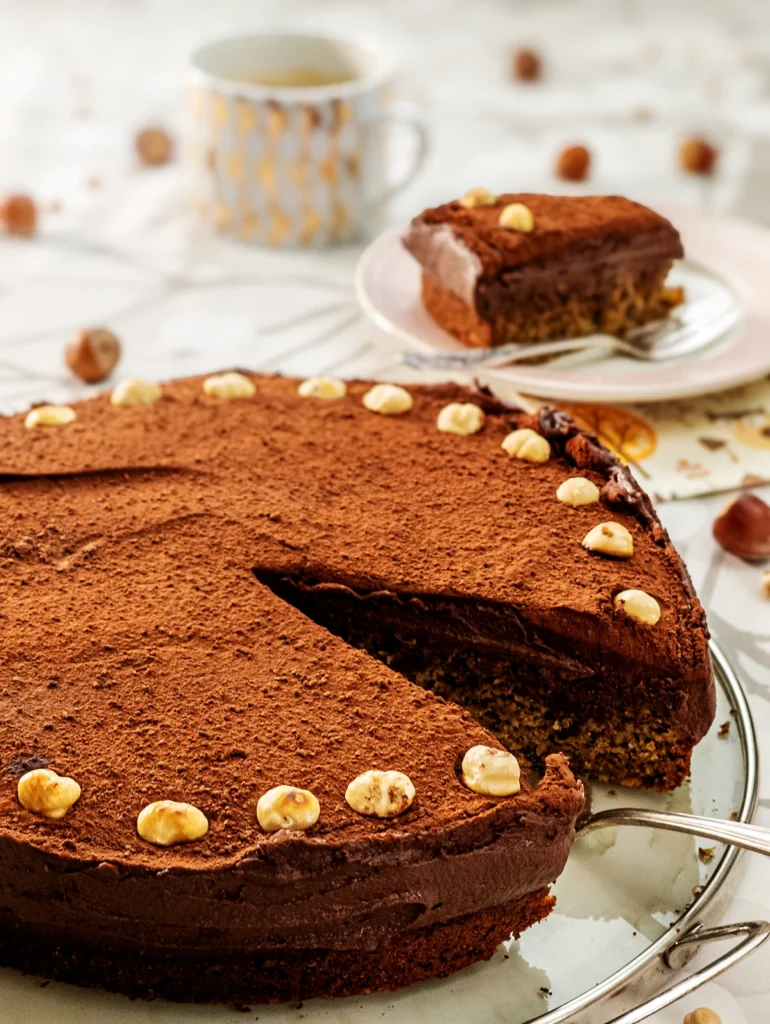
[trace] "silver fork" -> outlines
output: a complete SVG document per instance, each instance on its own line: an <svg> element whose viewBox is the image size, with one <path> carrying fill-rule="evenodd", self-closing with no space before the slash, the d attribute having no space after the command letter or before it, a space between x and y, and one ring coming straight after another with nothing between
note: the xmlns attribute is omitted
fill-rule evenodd
<svg viewBox="0 0 770 1024"><path fill-rule="evenodd" d="M401 359L406 365L419 370L446 370L472 368L499 368L529 359L579 353L588 358L597 359L620 354L642 361L657 362L675 359L696 352L720 338L738 322L742 315L737 303L705 298L694 304L675 321L658 322L641 327L624 339L604 334L547 342L502 345L494 349L434 353L402 352Z"/></svg>

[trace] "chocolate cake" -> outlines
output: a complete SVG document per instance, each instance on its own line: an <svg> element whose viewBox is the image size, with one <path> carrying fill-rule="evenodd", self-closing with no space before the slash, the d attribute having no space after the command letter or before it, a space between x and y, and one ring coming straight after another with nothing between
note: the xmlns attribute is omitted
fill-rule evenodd
<svg viewBox="0 0 770 1024"><path fill-rule="evenodd" d="M533 194L495 195L477 188L458 201L427 210L413 220L403 242L422 267L422 299L429 314L442 327L470 347L489 347L507 343L565 338L601 332L619 336L647 322L665 317L684 297L681 289L667 287L665 281L673 260L684 255L678 233L666 219L642 205L618 196L565 197Z"/></svg>
<svg viewBox="0 0 770 1024"><path fill-rule="evenodd" d="M82 984L175 1000L257 1002L391 990L489 957L502 940L546 916L554 902L547 889L566 861L583 796L564 755L597 777L667 789L682 782L692 749L714 716L703 612L664 530L628 471L592 438L555 410L531 416L455 386L402 389L226 375L153 386L135 382L71 408L47 407L1 421L3 642L0 699L0 963ZM290 787L289 829L270 823L277 787ZM536 789L523 779L501 743L544 775ZM634 553L620 561L601 552L627 542ZM485 784L490 762L504 767Z"/></svg>

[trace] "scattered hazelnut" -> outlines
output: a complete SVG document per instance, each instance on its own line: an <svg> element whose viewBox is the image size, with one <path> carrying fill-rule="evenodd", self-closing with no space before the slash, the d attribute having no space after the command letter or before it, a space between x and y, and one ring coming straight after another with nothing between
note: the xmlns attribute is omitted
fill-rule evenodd
<svg viewBox="0 0 770 1024"><path fill-rule="evenodd" d="M718 150L706 140L696 137L691 137L681 143L679 151L679 160L681 168L686 172L703 175L711 175L715 169L719 154Z"/></svg>
<svg viewBox="0 0 770 1024"><path fill-rule="evenodd" d="M24 424L27 429L32 429L41 426L59 426L69 424L76 419L75 410L69 406L42 405L30 410L25 419Z"/></svg>
<svg viewBox="0 0 770 1024"><path fill-rule="evenodd" d="M38 768L25 773L18 781L17 792L19 803L26 809L51 819L61 819L80 797L82 789L75 780L69 777L60 776L51 768Z"/></svg>
<svg viewBox="0 0 770 1024"><path fill-rule="evenodd" d="M496 205L497 197L487 189L483 187L478 187L468 190L458 201L461 207L468 209L484 206Z"/></svg>
<svg viewBox="0 0 770 1024"><path fill-rule="evenodd" d="M526 205L519 203L513 203L505 206L498 217L498 226L523 233L530 233L534 228L534 218L532 212Z"/></svg>
<svg viewBox="0 0 770 1024"><path fill-rule="evenodd" d="M770 507L760 498L753 494L746 493L741 495L725 508L715 522L713 528L714 537L723 548L730 553L747 561L757 561L770 557Z"/></svg>
<svg viewBox="0 0 770 1024"><path fill-rule="evenodd" d="M159 166L165 164L170 160L173 153L173 140L165 130L159 127L147 127L137 133L135 140L135 149L142 163L149 166Z"/></svg>
<svg viewBox="0 0 770 1024"><path fill-rule="evenodd" d="M582 181L586 179L589 173L591 160L591 154L585 146L575 145L566 148L561 152L557 159L555 170L556 175L564 180L577 181Z"/></svg>
<svg viewBox="0 0 770 1024"><path fill-rule="evenodd" d="M598 487L591 481L584 477L577 476L568 478L559 487L556 492L556 499L563 503L575 507L596 503L600 500L600 493Z"/></svg>
<svg viewBox="0 0 770 1024"><path fill-rule="evenodd" d="M162 387L154 382L137 378L132 378L121 382L112 392L110 401L113 406L129 407L155 404L162 396Z"/></svg>
<svg viewBox="0 0 770 1024"><path fill-rule="evenodd" d="M763 593L765 597L770 598L770 570L765 570L763 573L761 583Z"/></svg>
<svg viewBox="0 0 770 1024"><path fill-rule="evenodd" d="M451 403L440 410L436 423L438 430L442 432L465 436L478 432L483 427L485 418L483 410L477 405L473 403Z"/></svg>
<svg viewBox="0 0 770 1024"><path fill-rule="evenodd" d="M68 344L65 351L65 361L74 374L86 382L98 382L107 378L115 367L120 357L120 344L116 336L106 328L96 327L79 331Z"/></svg>
<svg viewBox="0 0 770 1024"><path fill-rule="evenodd" d="M464 756L462 763L462 778L465 785L473 791L484 795L501 796L514 795L520 791L520 769L517 759L511 754L504 750L483 745L478 745L469 749Z"/></svg>
<svg viewBox="0 0 770 1024"><path fill-rule="evenodd" d="M531 428L522 428L509 433L502 442L501 446L508 455L527 461L535 463L544 463L550 458L551 452L550 445L547 440Z"/></svg>
<svg viewBox="0 0 770 1024"><path fill-rule="evenodd" d="M8 234L17 236L30 237L35 233L37 224L37 208L33 199L27 195L17 194L6 197L0 206L0 218Z"/></svg>
<svg viewBox="0 0 770 1024"><path fill-rule="evenodd" d="M206 395L223 399L246 398L253 397L256 393L256 386L250 378L236 371L211 376L205 379L202 386Z"/></svg>
<svg viewBox="0 0 770 1024"><path fill-rule="evenodd" d="M407 412L412 408L413 402L410 393L400 386L389 384L376 384L363 396L362 403L368 410L385 415L400 415Z"/></svg>
<svg viewBox="0 0 770 1024"><path fill-rule="evenodd" d="M542 69L542 62L540 57L537 52L530 48L522 47L513 52L513 75L518 81L527 82L537 81L541 77Z"/></svg>
<svg viewBox="0 0 770 1024"><path fill-rule="evenodd" d="M145 806L139 814L137 820L137 831L140 837L148 842L158 846L168 846L195 841L207 833L209 826L206 816L196 807L187 803L168 800L161 800Z"/></svg>
<svg viewBox="0 0 770 1024"><path fill-rule="evenodd" d="M388 771L369 770L356 777L347 787L344 799L352 809L362 815L384 818L394 817L406 811L412 804L415 798L415 788L409 777L404 773L392 770Z"/></svg>
<svg viewBox="0 0 770 1024"><path fill-rule="evenodd" d="M641 590L629 589L615 595L613 604L615 608L622 611L631 618L638 622L648 625L655 625L661 617L660 605L652 596Z"/></svg>
<svg viewBox="0 0 770 1024"><path fill-rule="evenodd" d="M722 1018L712 1010L707 1008L699 1008L687 1013L682 1024L722 1024Z"/></svg>
<svg viewBox="0 0 770 1024"><path fill-rule="evenodd" d="M312 792L285 785L279 785L269 790L260 797L257 804L257 818L260 825L267 833L282 830L306 830L315 824L320 814L320 803Z"/></svg>
<svg viewBox="0 0 770 1024"><path fill-rule="evenodd" d="M342 398L347 394L347 387L344 381L327 377L313 377L301 382L298 388L299 395L304 398L312 397L330 401Z"/></svg>
<svg viewBox="0 0 770 1024"><path fill-rule="evenodd" d="M624 525L612 521L599 524L590 530L581 543L587 550L618 558L630 558L633 553L633 538Z"/></svg>

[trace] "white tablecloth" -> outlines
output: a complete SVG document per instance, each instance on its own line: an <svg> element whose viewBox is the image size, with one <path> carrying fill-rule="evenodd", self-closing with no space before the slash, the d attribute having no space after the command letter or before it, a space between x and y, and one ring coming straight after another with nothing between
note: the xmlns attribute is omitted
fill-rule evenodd
<svg viewBox="0 0 770 1024"><path fill-rule="evenodd" d="M46 215L35 241L0 240L0 404L5 411L42 399L72 399L88 393L63 369L62 347L72 329L103 322L120 334L126 350L120 373L161 378L235 365L307 375L314 372L413 379L399 366L396 350L359 313L351 282L358 249L276 255L214 240L193 222L185 204L180 168L139 170L131 148L134 127L152 119L176 129L184 56L196 42L265 22L374 32L403 52L401 92L422 104L435 127L432 155L420 181L393 206L394 223L424 206L481 183L493 189L552 190L551 158L563 143L586 139L597 157L591 190L624 192L642 200L688 203L735 211L770 223L770 9L765 2L639 1L394 0L380 5L331 0L326 3L177 0L1 0L0 5L0 190L23 190L62 208ZM770 750L770 602L761 596L759 571L719 551L711 537L711 523L724 498L665 504L660 511L694 578L715 635L733 661L749 693L762 745ZM680 1022L686 1009L709 1004L730 1024L770 1020L770 945L699 994L655 1018L658 1024ZM675 146L683 130L709 131L724 147L720 173L712 184L689 178L676 171ZM744 878L727 920L770 918L770 868L758 855L745 858ZM508 82L509 47L516 42L532 42L545 54L549 73L545 83L526 87ZM770 826L770 788L763 784L758 820Z"/></svg>

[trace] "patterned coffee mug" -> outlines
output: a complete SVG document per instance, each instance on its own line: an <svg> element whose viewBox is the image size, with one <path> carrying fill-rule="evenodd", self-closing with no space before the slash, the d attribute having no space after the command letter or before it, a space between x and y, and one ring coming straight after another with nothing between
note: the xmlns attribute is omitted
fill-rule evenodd
<svg viewBox="0 0 770 1024"><path fill-rule="evenodd" d="M378 47L330 36L283 33L266 33L227 39L203 46L192 56L189 87L190 113L186 151L193 174L193 194L201 213L220 231L246 242L279 247L318 246L351 241L375 228L389 199L411 182L423 163L428 147L428 134L422 119L412 105L390 102L394 65ZM398 182L388 182L386 175L386 127L398 122L412 128L417 142L411 166Z"/></svg>

